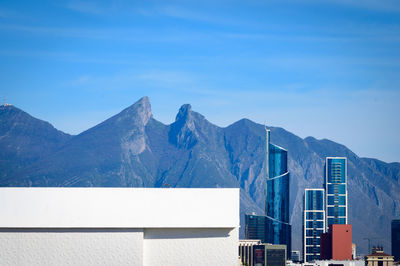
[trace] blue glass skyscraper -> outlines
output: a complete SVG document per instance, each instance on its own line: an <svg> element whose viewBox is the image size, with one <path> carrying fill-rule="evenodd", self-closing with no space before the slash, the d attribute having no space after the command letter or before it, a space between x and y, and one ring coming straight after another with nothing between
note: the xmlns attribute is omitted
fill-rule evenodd
<svg viewBox="0 0 400 266"><path fill-rule="evenodd" d="M247 239L260 239L265 241L265 243L276 244L282 244L287 246L287 254L291 254L291 226L289 222L289 179L290 175L287 168L287 150L271 143L270 142L270 131L266 129L265 165L266 202L265 203L265 215L260 218L260 216L250 215L246 215L245 220L245 234ZM264 221L264 229L261 225L260 221ZM265 233L264 237L259 235Z"/></svg>
<svg viewBox="0 0 400 266"><path fill-rule="evenodd" d="M400 261L400 219L393 219L391 223L391 240L392 254L394 257L394 261Z"/></svg>
<svg viewBox="0 0 400 266"><path fill-rule="evenodd" d="M307 262L318 260L320 259L320 235L325 232L325 220L324 189L305 189L304 199L303 204L303 233L304 261Z"/></svg>
<svg viewBox="0 0 400 266"><path fill-rule="evenodd" d="M347 208L348 204L347 199L347 157L327 157L325 167L325 178L324 183L326 195L326 231L331 224L347 224Z"/></svg>
<svg viewBox="0 0 400 266"><path fill-rule="evenodd" d="M285 244L289 255L291 252L291 226L289 223L289 179L290 175L287 168L287 150L274 144L270 143L270 130L266 129L266 147L265 151L266 155L265 169L266 183L266 203L265 207L267 240L268 243L277 244Z"/></svg>
<svg viewBox="0 0 400 266"><path fill-rule="evenodd" d="M252 214L253 215L245 215L245 231L246 239L255 239L259 240L263 243L267 243L266 232L266 216L264 216Z"/></svg>

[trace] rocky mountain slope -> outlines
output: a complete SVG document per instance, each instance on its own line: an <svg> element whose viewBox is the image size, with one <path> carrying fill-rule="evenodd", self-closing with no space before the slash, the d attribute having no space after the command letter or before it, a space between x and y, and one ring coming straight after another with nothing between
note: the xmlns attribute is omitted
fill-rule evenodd
<svg viewBox="0 0 400 266"><path fill-rule="evenodd" d="M175 122L169 125L165 125L153 118L149 99L146 96L131 106L100 124L76 136L71 136L58 131L47 123L31 117L16 107L4 106L0 108L0 186L109 186L160 187L167 183L172 187L241 187L241 221L245 213L254 212L261 214L264 207L264 189L263 178L265 135L264 127L245 118L225 128L213 125L200 114L192 111L190 105L183 105L178 112ZM325 156L348 156L349 222L353 224L353 237L359 252L366 253L367 243L363 237L384 237L378 242L386 247L386 251L390 251L390 220L399 213L400 199L400 163L388 164L375 159L360 158L344 146L328 140L320 140L310 137L303 139L281 128L270 127L272 142L287 149L289 153L289 169L291 173L291 217L294 249L301 250L302 198L305 187L322 187Z"/></svg>
<svg viewBox="0 0 400 266"><path fill-rule="evenodd" d="M41 120L34 118L25 112L13 106L9 105L5 106L1 104L0 109L0 180L5 180L28 165L33 163L38 160L45 157L54 152L73 137L56 129L50 124Z"/></svg>

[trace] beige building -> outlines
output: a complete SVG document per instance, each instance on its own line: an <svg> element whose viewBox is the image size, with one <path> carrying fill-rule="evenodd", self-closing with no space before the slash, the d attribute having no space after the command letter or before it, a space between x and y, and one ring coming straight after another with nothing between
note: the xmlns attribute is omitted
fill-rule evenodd
<svg viewBox="0 0 400 266"><path fill-rule="evenodd" d="M377 251L365 257L365 265L368 266L393 266L394 257L385 253L382 251Z"/></svg>
<svg viewBox="0 0 400 266"><path fill-rule="evenodd" d="M274 265L280 265L284 266L287 265L286 260L287 254L286 245L278 245L262 243L260 240L252 240L246 239L244 240L239 240L239 258L240 262L239 265L253 266Z"/></svg>
<svg viewBox="0 0 400 266"><path fill-rule="evenodd" d="M253 247L256 245L261 245L261 241L259 240L252 240L246 239L244 240L239 240L239 256L241 264L239 265L247 265L251 266L254 265L253 260Z"/></svg>
<svg viewBox="0 0 400 266"><path fill-rule="evenodd" d="M354 243L352 243L352 259L355 260L356 258L356 244Z"/></svg>

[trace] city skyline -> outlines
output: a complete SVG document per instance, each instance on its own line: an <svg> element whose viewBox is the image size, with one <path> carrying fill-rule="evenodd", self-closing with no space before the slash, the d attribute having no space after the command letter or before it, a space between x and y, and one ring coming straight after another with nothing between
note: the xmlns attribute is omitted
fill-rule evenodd
<svg viewBox="0 0 400 266"><path fill-rule="evenodd" d="M244 119L227 128L220 128L208 122L203 115L191 110L190 105L183 105L178 113L176 122L171 125L165 125L151 117L151 107L148 97L143 97L133 105L83 134L70 136L58 131L49 124L35 118L13 106L0 106L2 136L1 141L2 151L1 186L81 186L110 187L141 186L160 187L164 184L168 184L172 187L238 187L242 188L241 213L242 235L244 230L245 214L254 213L261 215L265 213L265 188L266 182L265 165L266 127ZM311 138L304 140L280 128L271 128L273 143L280 146L272 145L271 162L268 176L272 177L270 186L275 194L270 215L274 220L287 218L287 195L290 194L290 206L292 231L296 237L291 242L297 250L301 249L302 213L302 202L304 187L322 187L324 172L324 164L327 155L346 156L349 161L348 168L349 209L349 218L354 227L354 236L357 243L366 243L363 239L366 234L371 240L383 235L390 236L390 230L381 224L389 224L391 219L398 213L399 199L397 177L387 174L396 171L396 164L387 164L374 159L360 158L341 145L328 141L321 141ZM289 165L292 186L289 193L280 194L286 184L288 173L284 174L287 169ZM387 238L380 243L387 248L391 245ZM266 216L262 216L261 227L266 228ZM359 252L365 252L367 246L362 244ZM370 220L372 215L380 218ZM210 161L203 158L215 158Z"/></svg>
<svg viewBox="0 0 400 266"><path fill-rule="evenodd" d="M64 1L58 2L44 1L40 3L4 1L0 4L0 31L2 35L0 46L0 97L6 97L8 102L39 118L50 122L57 128L67 133L77 134L95 125L133 103L138 98L148 94L155 107L153 111L156 118L167 124L173 121L180 104L190 103L196 111L202 113L212 122L223 127L243 118L248 118L258 123L282 127L303 138L310 136L329 139L345 145L362 157L373 157L387 162L400 161L400 141L397 136L399 129L399 56L400 9L395 1L327 1L323 3L311 0L296 0L285 3L253 1L245 2L182 2L178 1L137 3L122 1ZM340 118L339 124L329 122Z"/></svg>
<svg viewBox="0 0 400 266"><path fill-rule="evenodd" d="M347 157L331 157L329 156L325 158L324 173L324 181L323 188L312 188L308 187L304 189L303 210L303 257L305 262L322 259L327 259L332 256L330 243L331 241L330 236L332 228L331 225L348 225L348 201L347 178ZM349 249L345 253L349 254Z"/></svg>

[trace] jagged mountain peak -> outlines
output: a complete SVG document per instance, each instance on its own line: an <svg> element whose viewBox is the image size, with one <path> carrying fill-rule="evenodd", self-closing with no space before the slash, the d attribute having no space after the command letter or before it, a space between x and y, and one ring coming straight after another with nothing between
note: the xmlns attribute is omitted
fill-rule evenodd
<svg viewBox="0 0 400 266"><path fill-rule="evenodd" d="M112 149L117 155L122 149L122 156L129 161L129 157L137 155L143 152L147 146L145 129L152 116L151 105L148 97L144 96L133 104L112 117L104 121L100 124L80 134L74 140L74 145L81 145L82 142L88 147L88 151L98 150L107 146L100 144L106 140L108 145L102 152L106 152L107 149Z"/></svg>
<svg viewBox="0 0 400 266"><path fill-rule="evenodd" d="M178 120L186 119L192 112L192 108L190 104L185 104L180 107L180 108L177 115L176 116L175 121L180 121Z"/></svg>
<svg viewBox="0 0 400 266"><path fill-rule="evenodd" d="M204 116L192 110L191 104L184 104L180 108L176 118L175 122L170 125L169 139L171 143L175 144L179 147L183 147L190 148L200 141L204 142L208 142L210 136L215 134L215 131L222 130L219 127L209 122Z"/></svg>
<svg viewBox="0 0 400 266"><path fill-rule="evenodd" d="M203 115L192 110L192 106L189 104L185 104L181 106L175 119L175 124L176 122L183 123L191 123L196 122L201 123L205 122L209 124L209 123L205 118Z"/></svg>
<svg viewBox="0 0 400 266"><path fill-rule="evenodd" d="M190 104L185 104L180 107L178 114L176 116L175 122L170 125L169 137L169 141L175 145L179 147L190 148L194 146L198 141L199 134L196 131L196 126L193 118L193 114L192 109Z"/></svg>
<svg viewBox="0 0 400 266"><path fill-rule="evenodd" d="M143 125L146 125L149 120L152 116L151 105L148 97L144 96L132 105L125 109L120 113L116 116L118 117L118 121L120 121L125 118L136 117L135 122L136 121Z"/></svg>
<svg viewBox="0 0 400 266"><path fill-rule="evenodd" d="M123 134L124 132L133 130L139 128L144 128L152 117L151 105L148 97L144 96L132 105L126 108L119 113L106 120L92 128L89 129L81 133L79 136L84 136L88 134L92 134L93 132L104 131L104 128L109 128L111 127Z"/></svg>

